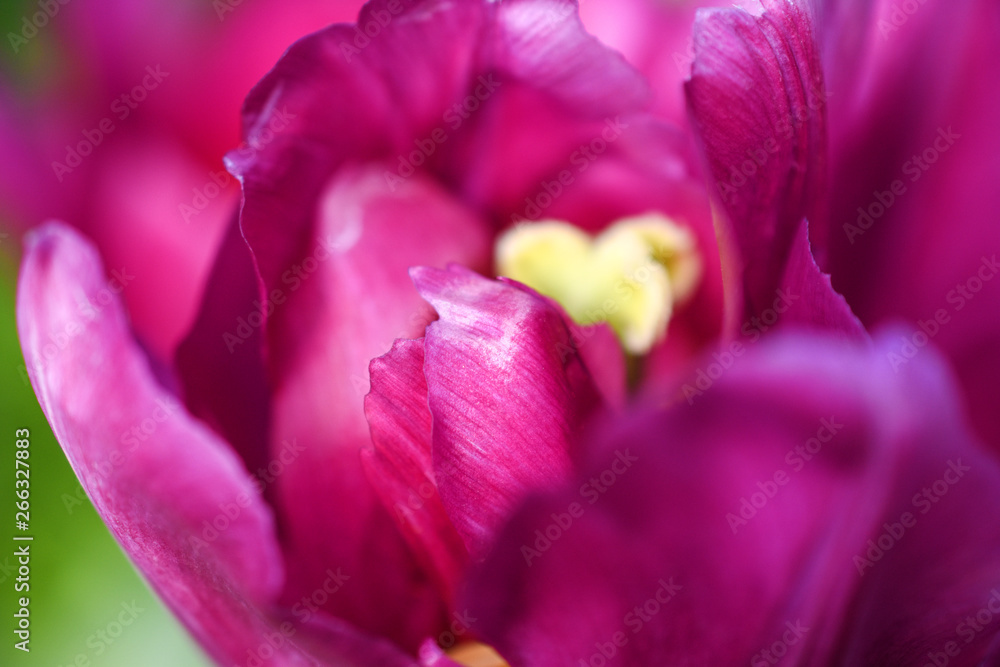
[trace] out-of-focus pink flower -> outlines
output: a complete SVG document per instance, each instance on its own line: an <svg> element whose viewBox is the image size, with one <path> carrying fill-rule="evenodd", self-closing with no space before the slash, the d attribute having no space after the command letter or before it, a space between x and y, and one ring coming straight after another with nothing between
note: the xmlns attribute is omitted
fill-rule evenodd
<svg viewBox="0 0 1000 667"><path fill-rule="evenodd" d="M225 663L455 665L442 649L484 641L516 665L761 663L788 654L815 664L915 664L940 652L972 665L995 654L995 632L962 624L988 606L1000 581L1000 530L979 523L1000 505L997 462L969 432L949 369L933 349L894 364L895 329L871 337L820 268L831 249L819 242L836 224L828 167L839 158L853 106L835 107L825 82L850 78L823 59L849 41L838 29L857 7L768 0L750 12L731 9L700 13L693 27L694 57L684 91L689 120L677 127L670 74L652 109L648 78L584 31L574 3L557 0L387 2L367 4L355 25L336 25L296 42L247 97L243 147L226 159L244 189L239 218L227 228L193 325L170 366L152 365L134 340L92 245L61 224L35 231L22 271L18 323L36 392L57 436L103 517L143 572L212 655ZM633 293L649 279L626 281L597 260L637 254L670 291L625 324L669 323L669 333L637 337L613 317L625 301L599 300L607 325L588 315L584 287ZM495 276L512 252L546 288ZM700 258L701 280L674 263L690 252ZM123 448L133 427L150 421L141 445Z"/></svg>
<svg viewBox="0 0 1000 667"><path fill-rule="evenodd" d="M221 157L239 141L239 109L247 91L270 67L291 41L328 24L355 16L361 0L231 3L227 1L194 3L104 1L66 4L33 36L6 57L19 79L0 80L0 148L6 158L0 166L0 212L4 224L20 231L52 217L69 221L97 242L107 264L132 276L124 295L134 327L146 345L161 359L168 360L190 323L227 221L239 197L238 183L226 173Z"/></svg>

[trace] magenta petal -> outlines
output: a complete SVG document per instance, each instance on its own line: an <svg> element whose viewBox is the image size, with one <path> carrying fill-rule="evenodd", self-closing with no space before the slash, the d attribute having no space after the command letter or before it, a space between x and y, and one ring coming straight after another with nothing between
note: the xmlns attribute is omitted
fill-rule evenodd
<svg viewBox="0 0 1000 667"><path fill-rule="evenodd" d="M201 642L215 657L238 659L246 648L255 646L268 623L255 603L268 602L278 591L283 581L283 566L274 533L273 517L229 446L190 417L177 399L155 382L141 350L132 339L117 296L115 278L105 279L95 249L75 232L59 224L49 224L30 235L21 275L18 299L19 332L35 391L55 434L97 510L130 557ZM131 431L147 421L156 429L141 441ZM208 530L221 516L229 525L224 530ZM235 507L237 516L227 518L223 508Z"/></svg>
<svg viewBox="0 0 1000 667"><path fill-rule="evenodd" d="M271 458L279 461L287 450L290 461L271 480L289 566L288 582L282 599L292 605L311 595L327 578L330 567L340 567L353 579L323 603L324 610L372 633L387 637L414 653L425 636L435 633L445 614L444 600L429 573L414 555L362 469L359 451L371 447L371 436L364 412L364 397L369 389L369 361L389 351L395 338L418 338L434 313L414 289L407 272L410 266L461 261L474 266L484 266L488 251L483 223L433 182L416 174L394 188L386 184L380 168L343 169L326 187L313 214L315 229L303 258L287 266L269 294L274 310L268 321L268 372L272 383Z"/></svg>
<svg viewBox="0 0 1000 667"><path fill-rule="evenodd" d="M446 271L422 268L412 270L415 285L441 317L427 328L425 340L425 368L433 426L434 473L444 505L474 559L482 559L510 512L527 493L565 480L571 469L571 444L579 427L602 403L585 366L575 351L563 314L536 293L515 283L487 279L455 265Z"/></svg>
<svg viewBox="0 0 1000 667"><path fill-rule="evenodd" d="M567 324L570 328L572 338L575 342L575 350L586 367L600 396L609 407L616 409L623 408L627 400L627 372L626 361L621 344L611 327L605 323L586 326L581 326L566 317Z"/></svg>
<svg viewBox="0 0 1000 667"><path fill-rule="evenodd" d="M752 314L766 308L779 281L799 222L804 216L821 229L826 227L820 197L826 174L826 120L825 89L810 16L804 8L793 2L769 0L758 16L739 9L699 11L695 24L696 55L686 90L693 125L706 154L709 170L731 228L737 256L727 260L741 269L746 309Z"/></svg>
<svg viewBox="0 0 1000 667"><path fill-rule="evenodd" d="M780 326L803 326L833 333L847 340L869 343L870 338L861 323L851 310L845 299L833 289L829 275L823 273L817 265L810 247L807 222L803 220L793 242L781 285L781 293L786 299L798 301L780 319Z"/></svg>
<svg viewBox="0 0 1000 667"><path fill-rule="evenodd" d="M262 324L267 319L260 306L262 300L252 255L239 230L238 221L234 215L215 261L194 326L178 348L175 361L187 406L192 413L213 427L240 454L249 470L265 469L269 462L268 444L270 397L264 362L264 332Z"/></svg>
<svg viewBox="0 0 1000 667"><path fill-rule="evenodd" d="M595 116L608 116L620 113L625 109L639 109L649 98L649 90L639 73L629 65L621 55L614 52L585 31L578 16L577 3L572 0L511 0L496 4L495 32L496 46L493 56L498 70L541 89L568 107L584 109Z"/></svg>
<svg viewBox="0 0 1000 667"><path fill-rule="evenodd" d="M342 166L384 160L394 170L399 159L415 150L414 140L425 140L441 121L446 110L468 94L466 89L472 76L473 56L484 22L484 6L478 2L451 3L440 0L401 4L377 0L366 5L358 19L361 26L381 26L374 13L387 13L392 19L371 39L353 25L335 25L307 37L292 45L270 73L249 93L244 110L244 132L247 145L226 156L231 171L242 179L245 202L241 216L242 229L257 259L257 264L267 289L279 286L282 273L307 253L316 209L328 182ZM388 4L398 8L389 14Z"/></svg>
<svg viewBox="0 0 1000 667"><path fill-rule="evenodd" d="M682 81L689 75L693 54L691 29L697 7L724 4L717 1L705 0L677 0L670 2L655 0L589 0L580 3L580 13L587 28L604 43L619 51L653 83L653 112L680 127L687 123Z"/></svg>
<svg viewBox="0 0 1000 667"><path fill-rule="evenodd" d="M1000 372L1000 321L996 305L1000 300L1000 283L995 254L1000 247L1000 187L1000 126L996 121L1000 98L995 62L1000 61L1000 5L990 0L926 0L917 13L905 13L906 6L885 0L877 3L868 25L859 78L847 80L834 94L843 98L844 114L831 113L832 187L827 261L821 264L830 271L835 285L867 326L902 320L908 327L895 352L928 335L953 363L962 385L971 417L980 434L1000 452L1000 410L996 409ZM841 64L834 60L826 62L827 72L835 73Z"/></svg>
<svg viewBox="0 0 1000 667"><path fill-rule="evenodd" d="M448 658L433 640L429 639L421 646L419 653L420 663L422 667L462 667Z"/></svg>
<svg viewBox="0 0 1000 667"><path fill-rule="evenodd" d="M969 435L958 414L953 381L930 351L896 374L883 359L890 339L882 338L875 351L786 335L756 348L692 405L637 415L606 430L591 441L589 461L574 483L529 502L511 520L488 559L473 575L467 599L479 633L515 665L576 665L617 642L615 665L718 664L766 664L763 652L784 638L788 664L920 664L963 631L958 625L989 602L1000 584L1000 526L991 519L1000 509L1000 468ZM975 665L998 633L993 626L962 643L961 665Z"/></svg>
<svg viewBox="0 0 1000 667"><path fill-rule="evenodd" d="M365 398L365 410L372 434L372 449L362 450L364 465L369 479L389 511L397 520L410 546L426 561L428 568L436 577L444 598L453 604L456 584L465 569L468 554L443 505L434 480L431 439L432 421L424 372L424 348L422 340L397 340L390 352L372 361L370 366L372 390Z"/></svg>
<svg viewBox="0 0 1000 667"><path fill-rule="evenodd" d="M347 623L314 615L289 614L275 605L285 574L272 514L243 465L229 446L188 414L178 399L158 385L127 325L113 278L105 279L95 249L75 231L60 224L48 224L29 235L18 295L18 328L33 385L44 412L79 479L106 524L136 566L210 655L221 664L241 663L268 650L280 665L409 666L414 662L389 643L364 635Z"/></svg>

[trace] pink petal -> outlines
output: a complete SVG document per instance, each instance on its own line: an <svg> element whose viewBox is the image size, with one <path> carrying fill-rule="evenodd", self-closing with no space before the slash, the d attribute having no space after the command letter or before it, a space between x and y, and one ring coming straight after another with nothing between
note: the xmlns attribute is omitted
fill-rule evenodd
<svg viewBox="0 0 1000 667"><path fill-rule="evenodd" d="M441 125L445 110L468 95L466 88L473 77L473 52L484 22L483 7L479 2L455 3L433 0L407 9L405 14L390 13L384 1L368 2L359 18L359 25L379 27L377 36L369 39L354 26L336 25L309 36L292 45L270 73L249 93L244 110L245 146L228 154L228 166L242 180L245 200L240 226L256 256L261 276L268 290L278 285L283 272L302 258L311 241L318 206L328 183L342 165L384 160L385 171L396 170L398 161L417 149L416 140L428 140L434 128ZM384 12L392 18L383 29L374 14Z"/></svg>
<svg viewBox="0 0 1000 667"><path fill-rule="evenodd" d="M700 7L726 4L716 1L681 0L669 2L655 0L589 0L580 3L581 16L588 30L605 44L622 53L629 62L643 73L651 83L653 98L652 111L677 126L686 126L687 119L682 82L688 77L694 56L692 30L696 9Z"/></svg>
<svg viewBox="0 0 1000 667"><path fill-rule="evenodd" d="M72 229L53 222L31 233L21 274L18 301L18 326L32 383L48 421L99 514L137 567L199 642L220 663L271 659L285 665L369 665L374 660L397 667L414 664L394 646L362 634L350 624L280 609L274 604L286 577L271 512L259 493L261 481L251 478L230 447L188 414L178 399L157 383L124 318L114 271L108 281L93 246Z"/></svg>
<svg viewBox="0 0 1000 667"><path fill-rule="evenodd" d="M442 265L453 259L481 267L488 255L482 223L433 183L417 175L392 190L378 168L344 170L328 186L314 214L315 231L304 257L285 267L270 288L275 309L268 321L268 371L272 386L271 457L276 459L289 442L302 449L273 482L287 557L293 565L283 598L291 605L310 595L324 580L330 567L341 567L353 580L319 606L371 632L390 638L411 651L444 620L444 602L430 572L417 560L364 474L358 452L372 445L364 410L364 396L368 391L369 361L390 349L395 338L417 338L434 314L414 290L407 271L410 266L425 263Z"/></svg>
<svg viewBox="0 0 1000 667"><path fill-rule="evenodd" d="M781 277L799 221L806 216L813 225L825 230L821 196L825 181L826 149L826 93L810 16L807 10L791 2L769 0L758 16L739 9L701 10L695 23L696 55L686 90L693 125L705 152L711 176L731 228L721 242L724 263L732 264L743 286L746 315L755 314L766 308Z"/></svg>
<svg viewBox="0 0 1000 667"><path fill-rule="evenodd" d="M247 648L254 647L270 624L261 606L278 593L284 576L271 513L229 446L191 418L176 398L155 382L143 354L132 339L117 294L120 283L105 278L94 248L74 231L59 224L50 224L31 234L21 274L18 301L19 332L34 389L55 434L97 510L130 557L202 644L219 659L238 659Z"/></svg>
<svg viewBox="0 0 1000 667"><path fill-rule="evenodd" d="M445 507L474 560L484 557L509 514L528 493L565 480L571 471L571 443L578 429L602 404L588 371L574 349L564 315L536 293L517 284L486 279L456 265L446 271L422 268L413 270L413 281L441 318L427 328L425 343L425 368L433 426L434 475Z"/></svg>
<svg viewBox="0 0 1000 667"><path fill-rule="evenodd" d="M600 153L621 134L620 117L643 111L649 97L648 86L639 73L618 54L588 35L578 17L576 3L566 0L518 0L496 4L481 55L486 76L475 83L492 82L480 108L446 116L456 137L447 147L444 176L459 183L466 198L497 211L501 224L506 224L513 213L527 218L525 199L545 182L553 181L564 170L576 171L581 149L596 141ZM478 85L471 91L477 95L485 91ZM481 105L473 98L469 108ZM545 196L560 198L550 190Z"/></svg>
<svg viewBox="0 0 1000 667"><path fill-rule="evenodd" d="M362 451L365 468L369 479L388 510L397 520L411 548L424 559L437 581L443 598L453 605L457 583L465 570L468 554L443 505L434 480L431 437L432 421L424 372L424 340L400 340L396 341L391 351L371 362L371 391L365 398L365 410L372 434L372 449Z"/></svg>
<svg viewBox="0 0 1000 667"><path fill-rule="evenodd" d="M566 317L574 347L581 361L588 371L596 389L607 406L616 410L624 407L627 400L627 367L621 344L610 325L603 323L587 326L581 326Z"/></svg>
<svg viewBox="0 0 1000 667"><path fill-rule="evenodd" d="M585 31L577 13L577 3L570 0L512 0L496 6L494 35L497 52L494 57L500 70L519 80L531 83L567 106L581 108L596 116L608 116L622 112L623 107L638 107L648 99L649 92L634 69L618 54L614 53Z"/></svg>

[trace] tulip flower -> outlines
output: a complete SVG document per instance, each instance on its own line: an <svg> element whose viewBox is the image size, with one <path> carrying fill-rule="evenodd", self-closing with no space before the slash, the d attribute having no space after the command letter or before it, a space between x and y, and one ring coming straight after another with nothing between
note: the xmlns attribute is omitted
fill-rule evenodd
<svg viewBox="0 0 1000 667"><path fill-rule="evenodd" d="M230 152L226 167L242 183L243 203L226 231L193 324L170 364L159 364L138 343L94 245L62 223L49 223L30 236L19 287L19 329L32 381L46 416L101 516L154 588L219 664L441 665L870 664L974 664L997 657L994 617L1000 609L1000 532L988 518L1000 505L1000 466L963 415L963 392L934 344L896 364L893 353L903 328L867 329L822 267L836 251L822 242L841 220L828 166L845 157L857 106L826 88L865 71L847 52L850 5L821 7L785 0L699 13L693 27L694 58L683 89L689 120L671 124L675 90L652 96L659 82L586 32L571 1L466 2L378 0L365 6L355 25L335 25L296 42L245 100L244 137L260 148Z"/></svg>

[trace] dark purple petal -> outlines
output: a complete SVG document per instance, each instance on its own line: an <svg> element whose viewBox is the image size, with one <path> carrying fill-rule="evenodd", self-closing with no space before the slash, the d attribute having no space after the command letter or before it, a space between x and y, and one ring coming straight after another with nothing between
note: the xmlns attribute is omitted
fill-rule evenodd
<svg viewBox="0 0 1000 667"><path fill-rule="evenodd" d="M875 351L799 337L778 336L752 351L692 404L640 415L608 427L590 442L584 472L564 490L531 499L509 523L487 561L474 573L467 598L478 631L514 665L575 665L605 651L615 652L606 664L765 664L763 652L778 644L789 664L919 664L954 640L961 648L960 665L976 664L998 631L968 633L959 624L987 604L1000 582L1000 528L989 518L1000 509L1000 469L969 435L960 419L949 374L931 352L896 374L884 357L892 337L883 337Z"/></svg>
<svg viewBox="0 0 1000 667"><path fill-rule="evenodd" d="M686 90L693 126L706 155L710 175L721 203L727 229L721 248L724 263L732 264L744 290L736 313L755 314L766 308L782 275L799 222L806 216L814 226L826 229L821 197L826 177L826 93L809 10L793 2L768 0L757 15L740 9L700 10L694 27L695 58Z"/></svg>
<svg viewBox="0 0 1000 667"><path fill-rule="evenodd" d="M252 256L239 230L238 221L234 215L215 261L195 324L178 349L175 362L181 382L186 405L191 413L213 427L240 455L250 471L266 468L269 463L268 445L270 397L264 361L264 323L267 317L261 305L268 300L262 298Z"/></svg>
<svg viewBox="0 0 1000 667"><path fill-rule="evenodd" d="M878 1L867 26L860 77L836 91L850 106L849 112L831 116L832 177L829 235L823 241L828 259L819 263L831 273L835 285L869 329L881 323L903 320L910 346L928 336L946 354L956 368L976 428L985 439L1000 450L1000 412L995 409L1000 373L1000 322L996 305L1000 300L1000 268L993 259L1000 249L1000 225L996 224L1000 201L1000 132L995 111L1000 105L1000 92L993 63L1000 59L1000 6L988 0L928 1L912 5ZM897 353L906 346L899 339Z"/></svg>
<svg viewBox="0 0 1000 667"><path fill-rule="evenodd" d="M871 342L869 336L842 296L835 292L832 287L830 277L822 272L816 263L810 246L807 222L803 220L793 242L780 289L788 298L794 298L798 303L788 309L787 314L781 314L780 325L806 327L828 332L844 339L865 343Z"/></svg>
<svg viewBox="0 0 1000 667"><path fill-rule="evenodd" d="M414 283L441 318L428 326L425 339L425 368L433 426L433 454L435 479L445 507L474 559L483 558L507 517L528 492L564 481L571 471L571 445L580 426L602 405L588 370L576 352L564 314L549 301L515 282L490 280L455 265L446 271L422 268L413 270Z"/></svg>

